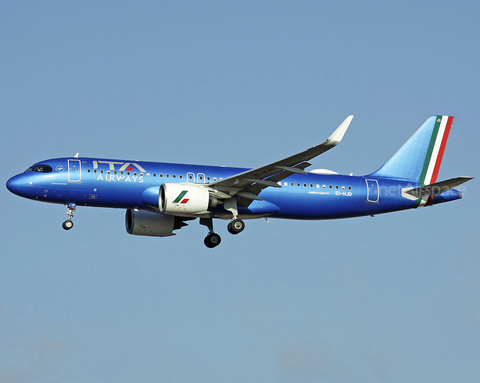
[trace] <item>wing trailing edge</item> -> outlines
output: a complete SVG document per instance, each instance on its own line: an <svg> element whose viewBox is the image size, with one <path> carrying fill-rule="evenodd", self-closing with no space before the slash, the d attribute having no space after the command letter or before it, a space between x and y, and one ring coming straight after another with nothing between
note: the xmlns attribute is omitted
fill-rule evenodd
<svg viewBox="0 0 480 383"><path fill-rule="evenodd" d="M344 136L354 116L350 115L339 126L323 143L291 156L261 167L249 170L212 183L208 184L208 188L228 193L231 197L240 196L239 205L247 207L264 188L271 187L278 182L294 174L306 174L304 169L311 165L308 161L331 149L340 143ZM239 194L239 192L245 192L249 194Z"/></svg>
<svg viewBox="0 0 480 383"><path fill-rule="evenodd" d="M411 189L405 192L416 198L421 198L438 195L443 193L460 185L474 178L472 177L457 177L432 184L427 185Z"/></svg>

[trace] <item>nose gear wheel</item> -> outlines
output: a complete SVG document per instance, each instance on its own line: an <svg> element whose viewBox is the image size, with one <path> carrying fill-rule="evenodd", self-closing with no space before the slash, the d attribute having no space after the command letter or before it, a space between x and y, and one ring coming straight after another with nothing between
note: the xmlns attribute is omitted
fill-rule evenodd
<svg viewBox="0 0 480 383"><path fill-rule="evenodd" d="M67 209L66 215L67 213L68 219L65 221L64 221L62 225L63 229L68 230L70 230L73 226L73 222L72 220L75 214L76 210L76 205L75 203L71 203L67 205L65 205Z"/></svg>

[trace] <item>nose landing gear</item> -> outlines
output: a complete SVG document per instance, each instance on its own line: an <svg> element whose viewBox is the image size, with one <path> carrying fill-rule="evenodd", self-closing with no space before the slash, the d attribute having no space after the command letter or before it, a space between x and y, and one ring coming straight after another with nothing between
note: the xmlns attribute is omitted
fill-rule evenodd
<svg viewBox="0 0 480 383"><path fill-rule="evenodd" d="M71 203L64 206L67 208L67 212L66 213L68 217L69 218L65 221L64 221L62 225L63 229L68 230L70 230L73 226L73 222L72 220L75 214L76 210L76 205L75 203Z"/></svg>

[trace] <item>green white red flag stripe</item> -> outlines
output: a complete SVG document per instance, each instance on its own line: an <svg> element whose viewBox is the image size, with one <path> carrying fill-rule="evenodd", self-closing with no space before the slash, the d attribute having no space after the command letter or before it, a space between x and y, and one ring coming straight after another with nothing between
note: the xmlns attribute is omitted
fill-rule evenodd
<svg viewBox="0 0 480 383"><path fill-rule="evenodd" d="M451 126L452 126L453 118L452 116L443 116L445 117L442 119L442 123L446 118L446 123L445 128L441 142L434 169L432 176L432 177L429 183L435 183L437 179L438 174L443 157Z"/></svg>
<svg viewBox="0 0 480 383"><path fill-rule="evenodd" d="M424 167L421 174L420 183L426 185L437 182L436 181L450 130L453 120L453 116L437 116L430 143L425 160Z"/></svg>

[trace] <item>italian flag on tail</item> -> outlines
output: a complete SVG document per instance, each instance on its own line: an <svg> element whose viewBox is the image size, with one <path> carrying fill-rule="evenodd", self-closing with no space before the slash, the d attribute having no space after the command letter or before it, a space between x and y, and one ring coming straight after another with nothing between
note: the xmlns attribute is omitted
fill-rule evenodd
<svg viewBox="0 0 480 383"><path fill-rule="evenodd" d="M374 179L378 177L420 184L416 187L402 188L402 197L415 201L416 207L427 206L432 203L435 195L441 194L471 179L471 177L456 177L452 179L436 182L453 120L452 116L433 115L427 119L423 125L413 134L381 168L367 177Z"/></svg>
<svg viewBox="0 0 480 383"><path fill-rule="evenodd" d="M436 182L446 145L453 120L453 116L436 116L436 118L422 171L420 175L419 183L422 185L428 185L433 184ZM417 200L417 207L429 206L433 202L434 195L431 195Z"/></svg>
<svg viewBox="0 0 480 383"><path fill-rule="evenodd" d="M429 146L427 152L424 164L420 177L419 184L428 185L436 182L446 145L453 120L453 116L437 116L433 130Z"/></svg>

